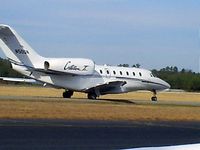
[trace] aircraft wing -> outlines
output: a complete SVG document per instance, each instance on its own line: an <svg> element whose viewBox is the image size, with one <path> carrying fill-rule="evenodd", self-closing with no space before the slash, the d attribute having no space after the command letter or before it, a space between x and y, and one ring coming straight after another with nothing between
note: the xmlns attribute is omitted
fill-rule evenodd
<svg viewBox="0 0 200 150"><path fill-rule="evenodd" d="M64 75L68 74L73 75L73 74L63 72L54 70L47 69L49 70L41 69L36 69L38 68L34 69L36 68L32 69L34 68L30 69L32 70L43 73L48 74L60 75Z"/></svg>
<svg viewBox="0 0 200 150"><path fill-rule="evenodd" d="M0 77L0 80L12 82L16 82L29 83L40 85L42 85L44 87L53 87L59 89L61 88L54 85L50 85L50 84L35 80L35 79L22 78L18 78L6 77Z"/></svg>
<svg viewBox="0 0 200 150"><path fill-rule="evenodd" d="M87 92L94 91L95 89L99 89L98 90L101 94L105 93L109 91L111 91L117 88L119 88L126 84L126 81L109 81L111 82L107 82L103 84L97 85L91 88L84 90Z"/></svg>
<svg viewBox="0 0 200 150"><path fill-rule="evenodd" d="M39 82L33 79L22 78L18 78L6 77L0 77L1 80L6 81L15 82L19 82L32 83L39 83Z"/></svg>

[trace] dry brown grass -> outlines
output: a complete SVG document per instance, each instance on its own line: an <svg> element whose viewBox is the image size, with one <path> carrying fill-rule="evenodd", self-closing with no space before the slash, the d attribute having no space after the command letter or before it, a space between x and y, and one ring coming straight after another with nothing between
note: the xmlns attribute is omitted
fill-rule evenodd
<svg viewBox="0 0 200 150"><path fill-rule="evenodd" d="M0 86L0 96L42 96L57 97L61 97L62 95L63 90L56 89L50 88L39 87L23 86Z"/></svg>
<svg viewBox="0 0 200 150"><path fill-rule="evenodd" d="M38 99L30 100L12 100L0 100L0 118L19 118L23 119L32 118L39 119L37 118L60 119L74 119L107 120L129 120L162 121L200 121L200 107L175 106L163 105L140 105L120 103L106 102L105 103L99 102L95 103L84 100L78 100L66 101L63 99L55 100L51 98L51 100L46 99L42 100L38 97ZM49 88L27 87L0 86L0 96L31 96L52 97L61 97L63 90L53 89ZM162 101L170 100L183 101L200 102L200 95L197 93L161 93L158 98ZM137 100L143 100L151 98L151 93L147 92L138 92L125 94L103 96L103 98L121 99L128 100L134 99ZM80 98L84 98L87 96L84 94L76 93L73 97Z"/></svg>
<svg viewBox="0 0 200 150"><path fill-rule="evenodd" d="M61 89L47 88L42 87L16 86L0 86L0 96L4 95L5 96L35 96L54 97L62 97L62 92L65 91ZM162 101L187 101L200 102L200 93L182 92L160 92L162 93L158 93L158 99ZM101 96L102 99L111 99L138 100L149 100L153 93L144 91L145 92L133 92L122 94L118 94ZM78 93L76 92L73 97L76 98L85 98L87 97L86 94L82 93Z"/></svg>
<svg viewBox="0 0 200 150"><path fill-rule="evenodd" d="M200 93L183 92L161 92L157 94L159 100L164 101L187 101L200 102ZM133 92L124 94L110 95L106 95L101 98L104 98L118 99L135 100L150 100L150 98L152 95L152 93L150 92L145 91L143 92Z"/></svg>

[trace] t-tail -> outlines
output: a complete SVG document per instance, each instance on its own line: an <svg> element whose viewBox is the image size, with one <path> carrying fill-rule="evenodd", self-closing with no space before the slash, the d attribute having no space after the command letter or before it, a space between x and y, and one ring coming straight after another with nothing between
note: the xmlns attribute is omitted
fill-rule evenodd
<svg viewBox="0 0 200 150"><path fill-rule="evenodd" d="M6 56L11 63L14 64L24 66L38 68L41 63L43 59L43 57L38 54L22 39L18 33L9 26L7 25L0 24L0 47L3 51Z"/></svg>

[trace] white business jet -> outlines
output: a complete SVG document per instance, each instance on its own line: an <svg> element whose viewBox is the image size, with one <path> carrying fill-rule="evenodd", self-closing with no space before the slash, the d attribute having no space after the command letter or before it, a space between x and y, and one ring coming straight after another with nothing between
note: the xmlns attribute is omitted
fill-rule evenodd
<svg viewBox="0 0 200 150"><path fill-rule="evenodd" d="M30 79L6 78L2 78L3 80L12 81L37 82L52 86L56 88L62 88L66 91L62 93L64 98L70 98L73 94L74 91L82 92L87 93L89 99L95 99L101 95L110 94L126 93L128 92L140 90L148 90L153 92L152 101L157 101L156 92L159 91L169 89L170 85L166 82L154 76L151 71L143 69L135 68L119 67L103 65L96 65L93 61L89 59L77 58L47 58L41 56L35 51L20 37L18 33L9 26L1 24L0 27L0 47L5 54L7 58L11 63L13 69L24 75Z"/></svg>

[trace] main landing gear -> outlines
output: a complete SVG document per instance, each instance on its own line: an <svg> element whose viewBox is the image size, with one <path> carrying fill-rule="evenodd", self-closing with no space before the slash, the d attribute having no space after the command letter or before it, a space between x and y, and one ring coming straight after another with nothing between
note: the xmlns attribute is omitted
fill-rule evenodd
<svg viewBox="0 0 200 150"><path fill-rule="evenodd" d="M63 98L71 98L72 94L73 96L73 91L69 90L65 90L67 91L63 92Z"/></svg>
<svg viewBox="0 0 200 150"><path fill-rule="evenodd" d="M157 101L157 97L156 94L157 94L156 90L151 91L153 92L153 96L151 98L152 101Z"/></svg>
<svg viewBox="0 0 200 150"><path fill-rule="evenodd" d="M97 96L96 93L88 93L88 99L96 100Z"/></svg>

